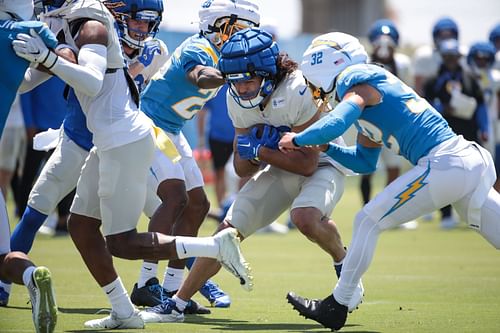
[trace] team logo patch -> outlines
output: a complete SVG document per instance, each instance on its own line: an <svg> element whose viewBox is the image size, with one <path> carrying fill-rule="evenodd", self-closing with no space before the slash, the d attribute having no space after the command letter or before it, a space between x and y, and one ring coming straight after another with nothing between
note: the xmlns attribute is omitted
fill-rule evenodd
<svg viewBox="0 0 500 333"><path fill-rule="evenodd" d="M415 193L422 189L428 182L425 181L430 172L430 162L425 172L407 185L405 190L398 194L395 198L397 201L391 208L381 219L385 218L387 216L411 200L415 195Z"/></svg>
<svg viewBox="0 0 500 333"><path fill-rule="evenodd" d="M272 99L272 105L273 109L283 108L284 107L286 103L285 102L285 98L281 97L276 98Z"/></svg>

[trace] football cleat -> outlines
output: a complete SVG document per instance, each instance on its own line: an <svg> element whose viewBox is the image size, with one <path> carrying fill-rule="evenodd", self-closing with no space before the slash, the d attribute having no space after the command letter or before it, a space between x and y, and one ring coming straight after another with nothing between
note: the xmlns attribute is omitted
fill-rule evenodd
<svg viewBox="0 0 500 333"><path fill-rule="evenodd" d="M209 314L211 313L210 309L207 308L203 306L197 302L191 299L192 300L189 300L183 312L185 314ZM166 292L166 297L171 298L176 294L177 290L169 292Z"/></svg>
<svg viewBox="0 0 500 333"><path fill-rule="evenodd" d="M224 292L217 284L210 280L207 280L205 284L201 287L199 291L210 303L213 307L220 308L227 308L231 306L231 301L229 295Z"/></svg>
<svg viewBox="0 0 500 333"><path fill-rule="evenodd" d="M308 319L316 321L325 327L334 330L339 330L344 326L347 319L348 307L338 303L332 294L322 300L315 299L311 300L297 295L291 291L287 295L288 303L292 304L293 308L299 312L299 314Z"/></svg>
<svg viewBox="0 0 500 333"><path fill-rule="evenodd" d="M9 293L2 287L0 287L0 306L5 307L8 305L9 295Z"/></svg>
<svg viewBox="0 0 500 333"><path fill-rule="evenodd" d="M91 320L84 323L85 328L100 329L140 329L144 328L144 321L140 315L140 313L138 310L134 310L133 314L127 318L119 318L115 312L111 312L109 316L99 319Z"/></svg>
<svg viewBox="0 0 500 333"><path fill-rule="evenodd" d="M253 279L250 266L246 261L243 256L240 249L240 240L237 236L238 233L236 229L232 228L227 228L217 233L214 237L215 241L219 244L219 252L217 259L225 269L238 278L243 289L250 292L253 288Z"/></svg>
<svg viewBox="0 0 500 333"><path fill-rule="evenodd" d="M349 313L351 313L355 310L359 308L357 307L363 302L364 292L364 287L361 280L360 280L354 292L350 301L349 302L348 307Z"/></svg>
<svg viewBox="0 0 500 333"><path fill-rule="evenodd" d="M36 333L50 333L54 331L57 321L57 307L53 289L50 271L45 267L40 266L35 269L32 274L32 280L27 287L29 292L30 299L32 306L33 321Z"/></svg>
<svg viewBox="0 0 500 333"><path fill-rule="evenodd" d="M184 314L178 309L174 300L169 298L167 298L165 302L154 307L148 308L140 312L140 314L145 323L154 323L177 322L184 322Z"/></svg>
<svg viewBox="0 0 500 333"><path fill-rule="evenodd" d="M134 284L133 290L131 294L131 302L137 306L142 306L153 307L157 305L162 303L168 296L166 291L159 283L158 279L155 277L149 279L143 287L138 288L137 284L138 283Z"/></svg>

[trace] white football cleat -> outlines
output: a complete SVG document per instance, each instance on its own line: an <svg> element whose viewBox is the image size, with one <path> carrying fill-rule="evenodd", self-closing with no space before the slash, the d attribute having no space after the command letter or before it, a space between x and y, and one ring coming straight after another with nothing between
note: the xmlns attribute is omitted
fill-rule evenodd
<svg viewBox="0 0 500 333"><path fill-rule="evenodd" d="M184 322L184 316L183 312L178 309L174 300L169 298L165 302L160 304L153 307L148 308L140 312L140 314L145 323L155 323L178 322Z"/></svg>
<svg viewBox="0 0 500 333"><path fill-rule="evenodd" d="M214 235L215 240L219 245L219 252L217 259L224 268L239 279L241 285L245 290L250 291L253 289L253 279L250 266L243 257L240 247L240 240L237 236L239 232L234 228L227 228Z"/></svg>
<svg viewBox="0 0 500 333"><path fill-rule="evenodd" d="M84 325L86 328L99 329L140 329L144 328L144 321L140 315L139 310L134 310L133 314L127 318L118 318L117 313L113 312L108 316L100 319L96 319L85 322Z"/></svg>
<svg viewBox="0 0 500 333"><path fill-rule="evenodd" d="M46 267L40 266L41 267L36 267L32 274L32 278L31 283L27 286L32 306L33 321L35 328L35 332L40 333L51 333L54 331L57 321L57 308L50 272Z"/></svg>

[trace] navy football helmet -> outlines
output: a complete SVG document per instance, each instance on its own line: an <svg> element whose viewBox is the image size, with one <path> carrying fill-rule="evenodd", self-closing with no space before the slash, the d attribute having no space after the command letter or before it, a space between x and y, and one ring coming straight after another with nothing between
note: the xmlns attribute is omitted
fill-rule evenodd
<svg viewBox="0 0 500 333"><path fill-rule="evenodd" d="M267 32L257 28L249 28L236 33L223 45L219 62L219 68L230 85L230 94L237 103L244 108L253 108L259 105L265 97L271 94L275 87L275 77L278 71L277 64L279 53L278 45L273 40L273 36ZM251 79L256 76L264 78L258 91L253 92L252 96L246 96L242 98L234 87L234 83Z"/></svg>
<svg viewBox="0 0 500 333"><path fill-rule="evenodd" d="M467 62L472 69L476 72L481 69L488 69L492 67L495 61L496 50L493 44L489 42L477 42L472 45L467 56Z"/></svg>
<svg viewBox="0 0 500 333"><path fill-rule="evenodd" d="M149 37L154 37L158 32L164 8L162 0L105 0L103 3L110 11L114 16L118 24L120 39L133 49L141 49L144 45L144 41ZM130 19L140 21L146 21L148 24L148 30L146 32L131 28L128 20Z"/></svg>
<svg viewBox="0 0 500 333"><path fill-rule="evenodd" d="M497 24L491 31L489 35L489 41L495 46L497 50L500 49L500 24Z"/></svg>
<svg viewBox="0 0 500 333"><path fill-rule="evenodd" d="M382 19L376 21L371 27L369 31L368 36L369 40L372 44L376 42L376 40L382 36L389 36L393 41L395 46L397 46L399 42L399 33L395 25L391 20L386 19Z"/></svg>
<svg viewBox="0 0 500 333"><path fill-rule="evenodd" d="M448 17L445 17L440 19L434 24L432 32L434 42L436 46L443 40L452 38L458 40L459 34L458 26L454 20Z"/></svg>

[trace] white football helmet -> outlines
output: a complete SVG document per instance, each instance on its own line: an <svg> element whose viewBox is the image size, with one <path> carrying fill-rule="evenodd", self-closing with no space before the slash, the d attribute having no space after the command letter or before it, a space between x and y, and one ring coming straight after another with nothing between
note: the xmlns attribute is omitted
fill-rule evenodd
<svg viewBox="0 0 500 333"><path fill-rule="evenodd" d="M216 47L220 49L224 43L233 34L238 31L251 27L257 27L260 22L260 18L259 7L255 4L246 0L207 0L202 5L198 13L199 17L199 23L200 33L212 42Z"/></svg>
<svg viewBox="0 0 500 333"><path fill-rule="evenodd" d="M313 97L326 99L327 95L333 93L335 80L340 73L348 67L355 64L366 63L368 59L368 55L358 39L348 34L337 32L332 32L316 37L304 53L300 68L309 85L313 90Z"/></svg>
<svg viewBox="0 0 500 333"><path fill-rule="evenodd" d="M33 0L0 0L0 11L13 15L20 19L25 20L29 20L33 17L34 11L34 7Z"/></svg>

